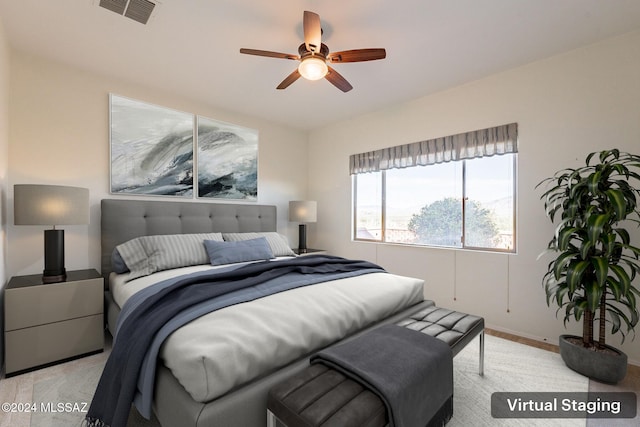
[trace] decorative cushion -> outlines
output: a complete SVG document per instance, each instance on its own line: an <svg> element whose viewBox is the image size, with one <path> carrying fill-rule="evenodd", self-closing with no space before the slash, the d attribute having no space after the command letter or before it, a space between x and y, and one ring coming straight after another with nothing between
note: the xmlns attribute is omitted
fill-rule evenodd
<svg viewBox="0 0 640 427"><path fill-rule="evenodd" d="M238 241L223 242L211 240L205 240L204 245L212 265L218 265L259 260L266 260L274 258L272 250L265 237L260 238Z"/></svg>
<svg viewBox="0 0 640 427"><path fill-rule="evenodd" d="M265 237L270 247L274 256L297 256L290 247L286 236L280 234L276 232L251 232L247 233L221 233L225 241L239 241L253 239L261 237Z"/></svg>
<svg viewBox="0 0 640 427"><path fill-rule="evenodd" d="M112 267L112 271L118 274L121 274L129 272L129 269L123 259L118 250L114 249L112 253L111 262Z"/></svg>

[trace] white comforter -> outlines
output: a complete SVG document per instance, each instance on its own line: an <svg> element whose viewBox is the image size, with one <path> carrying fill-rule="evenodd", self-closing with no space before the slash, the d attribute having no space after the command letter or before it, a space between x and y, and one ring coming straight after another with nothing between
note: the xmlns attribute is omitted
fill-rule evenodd
<svg viewBox="0 0 640 427"><path fill-rule="evenodd" d="M423 280L384 273L374 273L299 288L215 311L193 321L174 332L165 342L160 353L163 362L196 401L207 402L267 372L285 365L314 350L330 344L375 322L423 300ZM111 283L115 301L120 305L136 291L159 279L163 279L185 272L191 272L211 267L199 266L154 274L126 283L118 283L117 278Z"/></svg>

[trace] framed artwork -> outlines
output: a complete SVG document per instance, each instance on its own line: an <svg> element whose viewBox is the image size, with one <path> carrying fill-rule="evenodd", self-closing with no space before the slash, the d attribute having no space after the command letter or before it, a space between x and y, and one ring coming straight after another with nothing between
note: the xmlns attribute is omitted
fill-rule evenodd
<svg viewBox="0 0 640 427"><path fill-rule="evenodd" d="M197 195L202 198L239 199L247 201L257 201L257 169L258 147L258 131L251 129L198 116L197 123Z"/></svg>
<svg viewBox="0 0 640 427"><path fill-rule="evenodd" d="M154 195L163 196L193 197L194 119L194 115L110 94L110 123L111 193L118 194Z"/></svg>

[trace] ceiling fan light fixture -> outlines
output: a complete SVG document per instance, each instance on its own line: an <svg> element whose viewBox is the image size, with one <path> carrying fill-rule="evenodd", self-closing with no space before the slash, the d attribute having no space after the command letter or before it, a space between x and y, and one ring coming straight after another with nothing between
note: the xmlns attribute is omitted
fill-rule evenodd
<svg viewBox="0 0 640 427"><path fill-rule="evenodd" d="M301 76L308 80L317 80L321 79L325 77L328 71L328 67L325 60L315 56L311 56L303 59L298 66L298 70Z"/></svg>

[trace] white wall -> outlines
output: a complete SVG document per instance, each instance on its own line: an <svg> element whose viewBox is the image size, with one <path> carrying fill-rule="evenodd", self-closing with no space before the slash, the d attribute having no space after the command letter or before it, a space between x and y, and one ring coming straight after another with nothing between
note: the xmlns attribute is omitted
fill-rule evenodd
<svg viewBox="0 0 640 427"><path fill-rule="evenodd" d="M8 205L12 206L13 184L39 183L80 186L90 188L91 213L89 226L65 226L66 266L68 270L88 268L100 269L100 220L99 203L102 198L116 197L109 194L109 92L151 103L256 129L259 133L259 176L258 203L278 205L278 229L293 241L297 237L295 224L288 224L288 201L306 197L306 133L276 125L265 121L191 101L171 92L171 87L163 92L131 84L103 75L98 75L40 58L13 51L11 66L11 101L9 115L11 126L9 136ZM7 276L41 273L43 266L43 227L13 225L13 210L7 213L9 247Z"/></svg>
<svg viewBox="0 0 640 427"><path fill-rule="evenodd" d="M7 280L6 266L7 242L7 192L8 186L7 182L8 172L9 110L9 72L10 56L9 47L5 37L2 21L0 19L0 331L4 331L4 317L3 313L4 301L4 293L3 289ZM4 350L3 338L0 337L0 370L3 365L4 355Z"/></svg>
<svg viewBox="0 0 640 427"><path fill-rule="evenodd" d="M548 259L536 260L552 236L553 228L544 214L539 191L533 190L536 184L559 169L578 165L590 151L615 148L640 154L640 31L502 73L443 92L314 131L309 136L309 198L318 201L318 222L310 235L314 247L325 248L338 255L368 259L377 262L393 272L420 277L426 280L425 295L440 305L484 316L489 327L555 343L558 335L565 332L562 320L555 317L555 307L547 308L541 282ZM350 154L504 124L519 123L518 188L518 253L512 255L352 242L351 237L351 179L348 173L348 158ZM629 338L621 348L620 339L615 337L608 342L623 349L636 364L640 364L640 336L633 343ZM634 231L636 245L640 245L640 232ZM580 325L571 325L570 332L580 332Z"/></svg>

